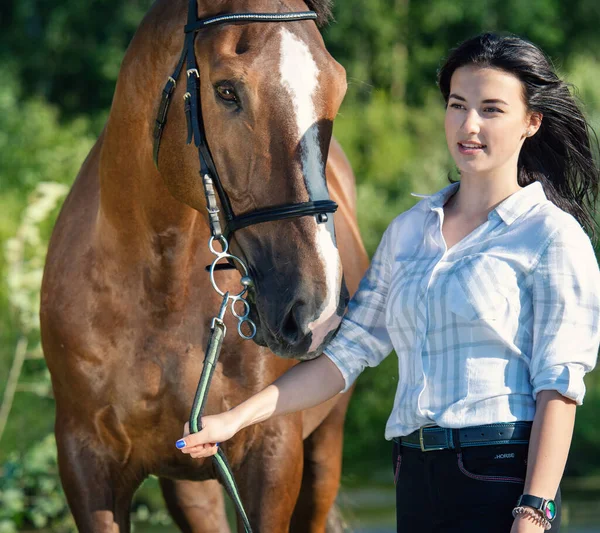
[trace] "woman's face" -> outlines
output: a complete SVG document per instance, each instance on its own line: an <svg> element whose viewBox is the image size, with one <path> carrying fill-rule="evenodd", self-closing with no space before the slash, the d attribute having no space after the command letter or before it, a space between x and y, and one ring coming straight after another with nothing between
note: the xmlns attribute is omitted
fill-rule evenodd
<svg viewBox="0 0 600 533"><path fill-rule="evenodd" d="M518 156L523 143L527 137L533 135L539 128L542 116L528 113L523 98L523 87L518 77L501 70L471 66L464 66L457 69L452 76L449 96L445 119L446 138L450 152L463 177L468 174L477 176L504 175L516 176Z"/></svg>

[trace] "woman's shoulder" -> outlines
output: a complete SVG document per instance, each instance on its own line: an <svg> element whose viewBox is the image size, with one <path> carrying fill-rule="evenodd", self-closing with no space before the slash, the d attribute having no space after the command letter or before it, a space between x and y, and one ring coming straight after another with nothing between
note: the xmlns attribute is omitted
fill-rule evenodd
<svg viewBox="0 0 600 533"><path fill-rule="evenodd" d="M575 250L583 248L593 248L590 238L575 217L549 200L541 203L524 221L523 230L531 234L535 234L537 242L541 245L542 251L552 246L558 246L569 249Z"/></svg>
<svg viewBox="0 0 600 533"><path fill-rule="evenodd" d="M427 198L424 198L413 206L399 214L395 216L389 224L384 234L395 241L399 238L403 236L413 235L423 231L427 209Z"/></svg>

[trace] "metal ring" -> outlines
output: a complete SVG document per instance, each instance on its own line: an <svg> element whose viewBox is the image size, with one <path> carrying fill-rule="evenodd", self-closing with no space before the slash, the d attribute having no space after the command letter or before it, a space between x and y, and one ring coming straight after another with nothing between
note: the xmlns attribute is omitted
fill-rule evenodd
<svg viewBox="0 0 600 533"><path fill-rule="evenodd" d="M231 311L234 316L240 320L245 320L249 316L250 310L250 306L248 302L244 298L240 297L231 297L232 302L231 307ZM244 308L244 314L238 314L235 308L235 304L241 301Z"/></svg>
<svg viewBox="0 0 600 533"><path fill-rule="evenodd" d="M248 276L248 271L246 266L244 262L239 258L233 255L225 253L222 253L215 259L211 265L210 270L210 279L213 287L220 296L224 296L225 292L221 291L217 285L215 280L214 275L215 268L218 262L223 259L231 259L238 263L242 268L244 272L244 276ZM247 291L249 287L244 287L243 290L236 295L230 296L230 299L234 299L241 298Z"/></svg>
<svg viewBox="0 0 600 533"><path fill-rule="evenodd" d="M239 320L237 330L238 328L238 333L243 339L247 340L251 340L255 337L257 330L256 326L253 321L249 319ZM248 324L252 332L249 336L244 334L241 329L241 328L244 323Z"/></svg>
<svg viewBox="0 0 600 533"><path fill-rule="evenodd" d="M212 253L216 255L221 256L228 253L228 240L222 235L217 238L211 236L209 243L209 247ZM215 239L219 241L222 247L222 251L218 251L214 249L214 243ZM218 257L217 260L221 258Z"/></svg>

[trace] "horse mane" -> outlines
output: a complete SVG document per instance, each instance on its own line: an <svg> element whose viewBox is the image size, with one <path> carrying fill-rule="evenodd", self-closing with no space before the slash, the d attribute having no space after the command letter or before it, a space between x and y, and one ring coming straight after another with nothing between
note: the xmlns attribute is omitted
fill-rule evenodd
<svg viewBox="0 0 600 533"><path fill-rule="evenodd" d="M333 18L332 10L333 4L333 0L305 0L306 4L308 5L309 9L316 12L318 16L317 23L320 27L327 25Z"/></svg>

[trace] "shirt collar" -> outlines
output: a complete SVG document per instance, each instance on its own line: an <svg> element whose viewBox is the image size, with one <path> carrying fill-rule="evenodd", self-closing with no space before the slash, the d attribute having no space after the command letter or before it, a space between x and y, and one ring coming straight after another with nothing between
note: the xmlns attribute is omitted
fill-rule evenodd
<svg viewBox="0 0 600 533"><path fill-rule="evenodd" d="M429 196L429 205L430 209L441 208L446 202L458 189L460 185L460 182L455 182L448 185L433 195Z"/></svg>
<svg viewBox="0 0 600 533"><path fill-rule="evenodd" d="M538 181L534 181L511 195L502 202L494 209L507 225L509 225L522 215L528 211L534 206L547 200L542 184Z"/></svg>
<svg viewBox="0 0 600 533"><path fill-rule="evenodd" d="M503 201L490 212L488 218L495 212L499 215L508 226L532 207L537 204L547 200L542 184L538 181L534 181L511 195ZM459 188L461 182L456 182L448 185L433 195L423 195L412 193L412 195L428 199L429 208L433 210L437 208L441 208L446 202Z"/></svg>

